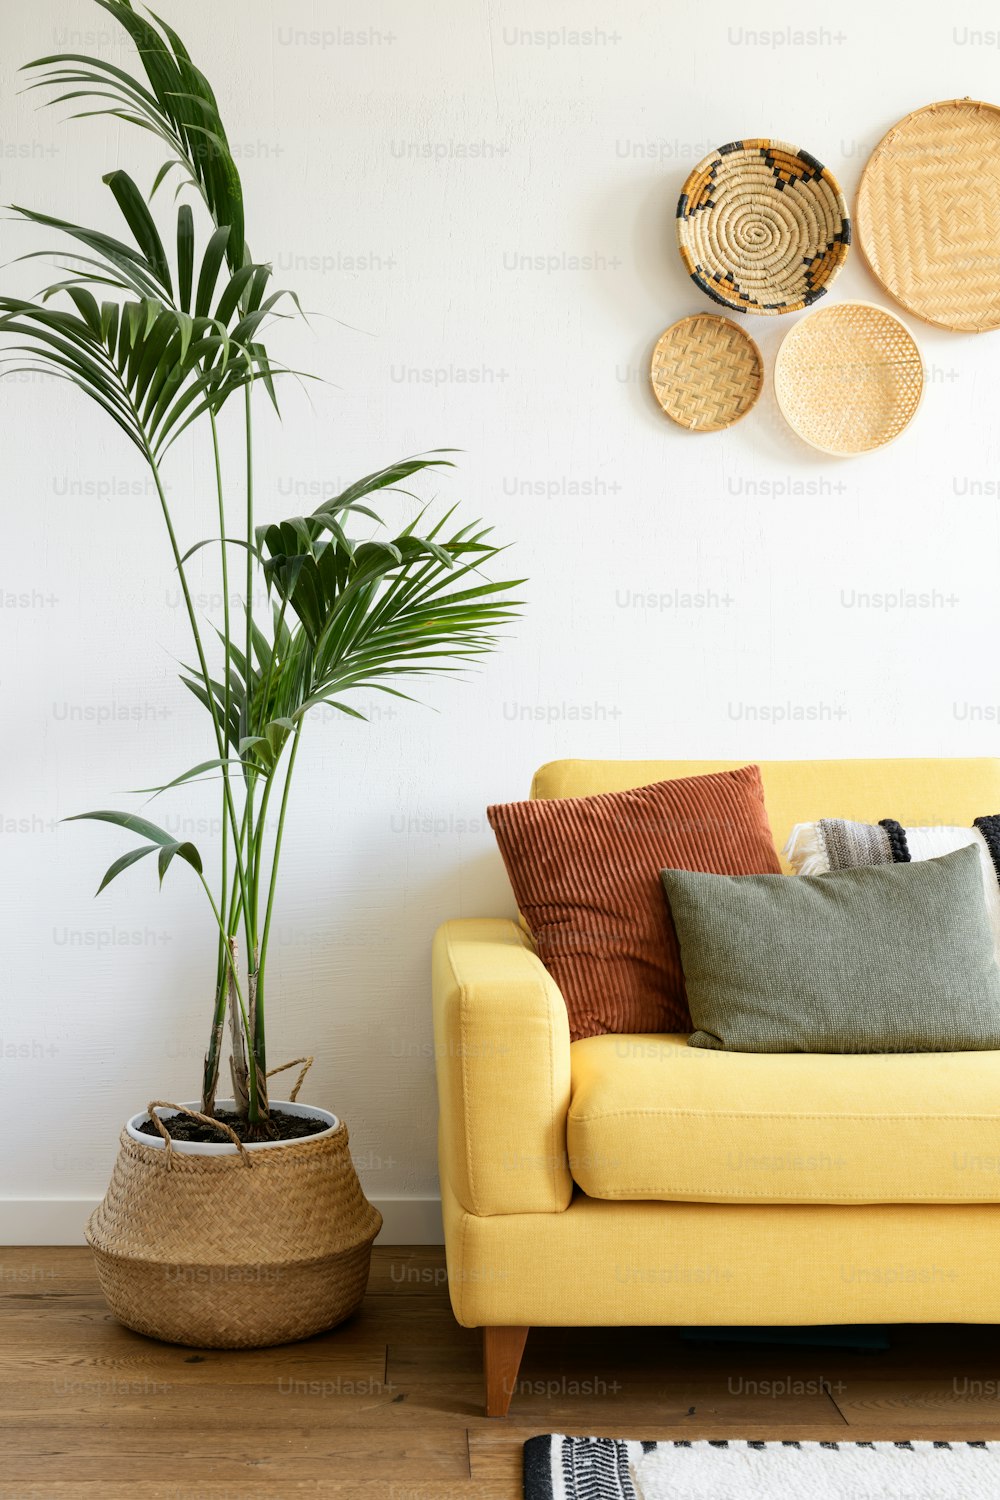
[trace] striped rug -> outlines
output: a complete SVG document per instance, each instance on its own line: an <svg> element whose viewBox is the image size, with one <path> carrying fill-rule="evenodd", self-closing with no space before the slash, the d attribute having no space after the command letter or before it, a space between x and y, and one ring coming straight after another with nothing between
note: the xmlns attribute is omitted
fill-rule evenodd
<svg viewBox="0 0 1000 1500"><path fill-rule="evenodd" d="M1000 1442L957 1443L917 1441L864 1443L846 1442L761 1442L734 1440L642 1442L551 1434L530 1439L524 1447L524 1500L684 1500L695 1495L701 1500L736 1497L740 1500L855 1500L906 1495L914 1500L997 1500L1000 1495Z"/></svg>

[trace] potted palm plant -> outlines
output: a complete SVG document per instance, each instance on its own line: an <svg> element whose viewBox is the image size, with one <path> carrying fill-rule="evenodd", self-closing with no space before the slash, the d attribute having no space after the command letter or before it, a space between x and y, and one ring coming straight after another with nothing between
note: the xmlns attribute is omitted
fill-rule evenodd
<svg viewBox="0 0 1000 1500"><path fill-rule="evenodd" d="M361 719L350 698L360 688L407 698L399 683L415 676L458 671L495 647L497 628L517 614L517 581L492 581L487 571L499 551L479 524L454 525L451 510L430 525L425 512L391 536L367 501L451 463L443 450L389 465L326 500L309 515L259 522L253 482L253 411L261 397L276 406L286 367L271 357L266 340L278 308L298 312L295 295L271 289L271 266L253 257L245 241L243 189L213 90L168 24L143 18L127 0L95 0L130 34L139 69L80 54L49 56L27 65L32 84L51 103L75 101L78 114L109 114L156 137L166 156L146 195L124 169L103 177L125 224L122 238L29 208L12 206L16 217L63 237L58 256L59 276L31 299L0 295L0 327L8 353L5 370L37 369L72 384L137 448L150 472L191 631L192 658L180 680L203 707L208 737L202 759L144 796L218 779L223 831L212 858L138 811L100 810L78 815L117 825L132 841L100 881L99 893L135 864L154 857L159 878L182 866L203 890L216 929L214 979L206 987L206 1048L199 1100L151 1104L127 1122L109 1192L86 1227L109 1303L125 1324L152 1336L205 1346L250 1346L286 1341L331 1326L352 1311L363 1293L379 1214L365 1199L349 1156L347 1129L333 1114L295 1101L309 1057L287 1102L271 1100L269 1059L266 1046L267 968L286 816L305 723L318 704ZM177 534L162 472L170 448L189 428L200 434L215 501L211 537L186 545ZM219 557L222 621L209 631L196 613L186 570L193 553L209 545ZM234 505L218 417L231 398L241 407L240 469L246 483ZM167 180L177 191L169 235L162 235L150 201ZM217 1098L227 1037L232 1098ZM271 608L254 610L255 585L262 577ZM236 573L246 593L239 609L229 602Z"/></svg>

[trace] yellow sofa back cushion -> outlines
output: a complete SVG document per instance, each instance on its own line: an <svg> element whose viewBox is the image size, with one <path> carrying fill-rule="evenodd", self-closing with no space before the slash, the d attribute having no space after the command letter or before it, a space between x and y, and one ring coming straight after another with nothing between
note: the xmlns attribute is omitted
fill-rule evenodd
<svg viewBox="0 0 1000 1500"><path fill-rule="evenodd" d="M775 845L780 854L794 824L826 818L842 818L874 823L887 816L909 826L970 826L977 816L1000 813L1000 758L956 758L952 759L871 759L792 761L759 761ZM618 791L659 781L731 769L747 764L748 760L700 761L578 760L556 760L541 767L532 779L532 798L571 797Z"/></svg>

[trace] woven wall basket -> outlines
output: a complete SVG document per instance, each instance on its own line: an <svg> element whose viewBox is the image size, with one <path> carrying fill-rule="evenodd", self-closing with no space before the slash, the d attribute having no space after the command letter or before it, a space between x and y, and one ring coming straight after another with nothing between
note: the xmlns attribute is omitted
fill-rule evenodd
<svg viewBox="0 0 1000 1500"><path fill-rule="evenodd" d="M763 363L757 346L744 329L727 318L713 314L697 314L676 322L661 335L654 349L651 365L652 390L663 410L679 425L691 431L713 432L727 428L747 414L758 398L763 384Z"/></svg>
<svg viewBox="0 0 1000 1500"><path fill-rule="evenodd" d="M732 142L709 154L692 172L684 184L677 209L677 236L682 260L695 283L719 304L736 311L772 315L801 310L822 296L846 259L852 234L845 199L833 175L810 154L784 142L755 139Z"/></svg>
<svg viewBox="0 0 1000 1500"><path fill-rule="evenodd" d="M783 416L796 433L814 448L836 456L854 456L886 445L901 433L917 410L923 387L922 359L914 339L900 320L875 304L837 302L817 310L791 328L779 348L774 371L775 395Z"/></svg>
<svg viewBox="0 0 1000 1500"><path fill-rule="evenodd" d="M878 281L903 307L928 322L957 331L974 332L1000 328L1000 107L964 99L931 105L913 112L891 129L874 151L863 172L857 200L858 237L864 254Z"/></svg>
<svg viewBox="0 0 1000 1500"><path fill-rule="evenodd" d="M184 1155L175 1149L141 1145L124 1132L108 1193L88 1221L86 1235L93 1250L104 1295L117 1318L137 1332L173 1343L210 1348L262 1347L303 1338L337 1324L357 1308L366 1290L372 1245L382 1217L365 1199L348 1150L348 1132L342 1122L331 1134L255 1151L209 1156Z"/></svg>

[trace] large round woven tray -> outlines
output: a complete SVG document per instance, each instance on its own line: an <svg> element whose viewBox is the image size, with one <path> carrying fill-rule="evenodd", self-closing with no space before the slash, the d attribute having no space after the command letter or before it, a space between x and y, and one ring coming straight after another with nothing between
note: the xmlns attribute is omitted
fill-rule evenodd
<svg viewBox="0 0 1000 1500"><path fill-rule="evenodd" d="M717 302L735 311L772 315L801 310L822 296L846 259L851 235L846 203L834 176L812 155L786 143L762 138L726 144L703 159L686 179L677 207L677 236L682 260L695 283Z"/></svg>
<svg viewBox="0 0 1000 1500"><path fill-rule="evenodd" d="M651 365L652 389L662 409L679 425L693 431L719 431L741 419L754 406L763 385L763 365L757 345L738 325L720 315L700 314L682 319L663 332L654 349Z"/></svg>
<svg viewBox="0 0 1000 1500"><path fill-rule="evenodd" d="M792 429L812 447L837 456L852 456L881 447L899 435L913 417L922 395L923 375L920 353L912 336L898 318L873 304L845 301L820 308L791 329L779 348L774 370L775 392L779 408Z"/></svg>
<svg viewBox="0 0 1000 1500"><path fill-rule="evenodd" d="M965 99L932 104L910 114L891 129L874 151L863 172L857 200L858 237L865 256L877 280L904 308L930 323L958 331L977 332L1000 327L1000 107Z"/></svg>

